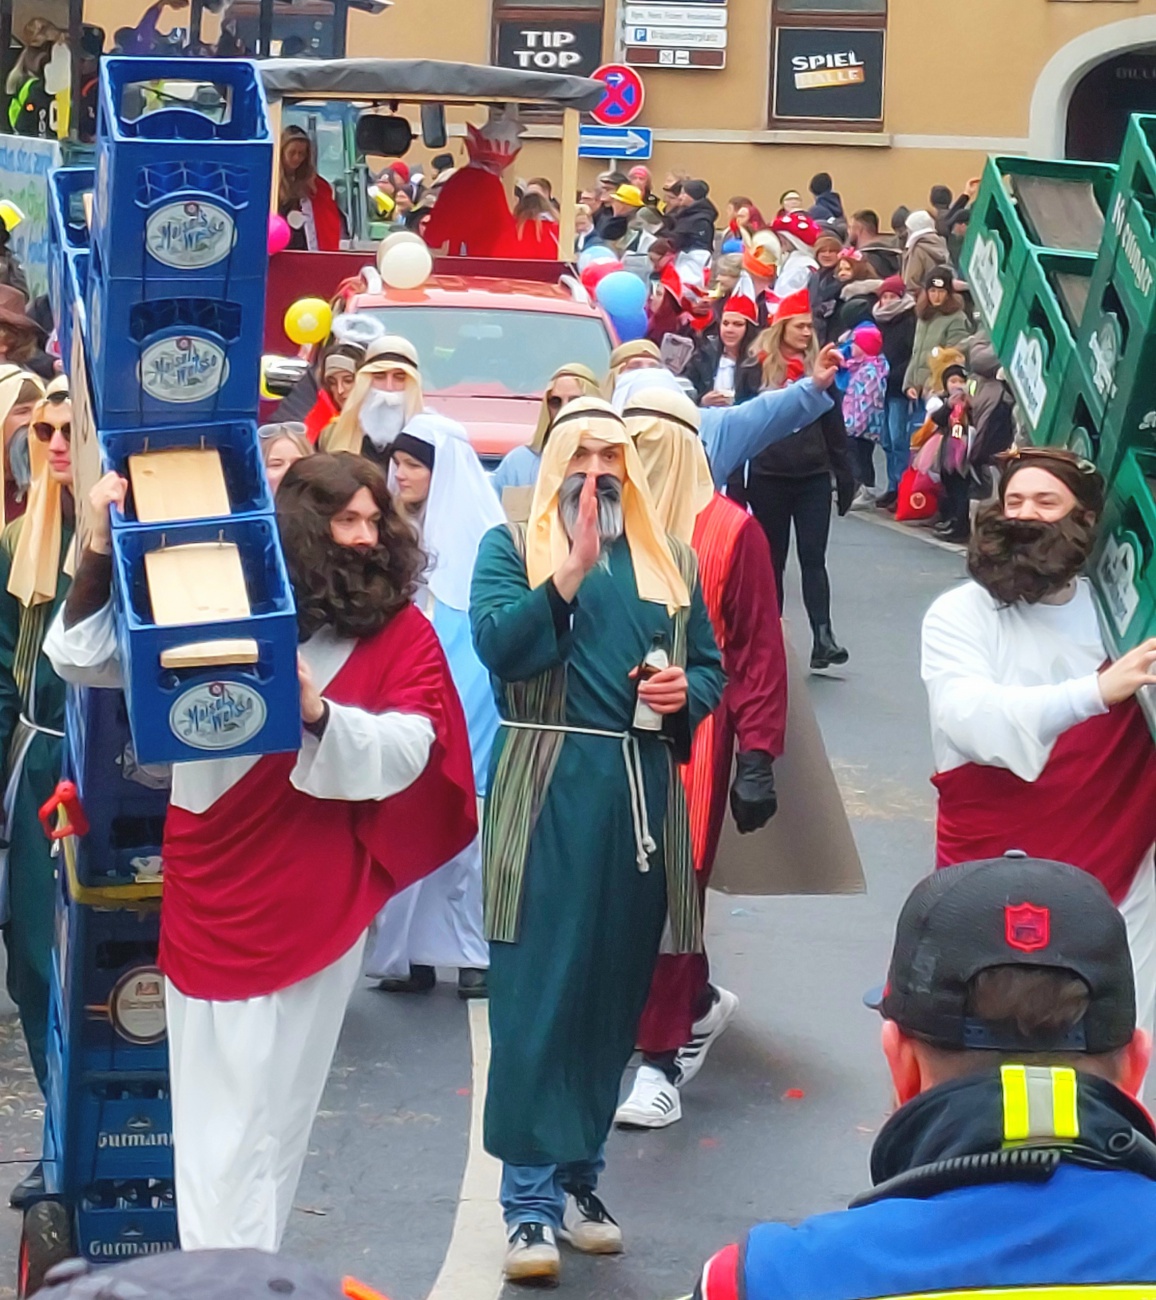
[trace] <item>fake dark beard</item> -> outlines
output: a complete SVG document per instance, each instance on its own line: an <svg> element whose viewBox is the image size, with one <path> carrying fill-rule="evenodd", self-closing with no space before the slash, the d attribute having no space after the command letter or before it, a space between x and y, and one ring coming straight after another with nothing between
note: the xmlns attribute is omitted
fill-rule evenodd
<svg viewBox="0 0 1156 1300"><path fill-rule="evenodd" d="M598 531L604 546L620 537L624 530L624 519L622 503L622 483L612 475L599 475L596 480L596 493L598 505ZM567 476L559 490L558 506L560 518L568 538L572 538L578 515L580 497L586 478L585 474L578 473Z"/></svg>
<svg viewBox="0 0 1156 1300"><path fill-rule="evenodd" d="M1033 605L1062 590L1079 574L1090 555L1095 542L1095 526L1078 510L1057 522L1006 519L999 504L993 504L978 514L969 546L968 571L1004 608L1020 601Z"/></svg>
<svg viewBox="0 0 1156 1300"><path fill-rule="evenodd" d="M398 591L386 546L352 548L326 539L319 544L323 554L314 556L315 561L304 574L292 574L297 601L299 633L303 642L327 625L341 638L361 638L380 631L406 602L406 595Z"/></svg>

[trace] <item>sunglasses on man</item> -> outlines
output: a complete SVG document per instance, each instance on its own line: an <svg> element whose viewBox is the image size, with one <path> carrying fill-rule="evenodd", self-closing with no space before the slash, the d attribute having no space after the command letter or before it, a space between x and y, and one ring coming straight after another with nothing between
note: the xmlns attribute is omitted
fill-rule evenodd
<svg viewBox="0 0 1156 1300"><path fill-rule="evenodd" d="M40 442L48 443L56 433L60 433L67 441L71 441L72 429L71 420L66 420L63 424L56 425L46 421L36 421L31 426L31 431Z"/></svg>

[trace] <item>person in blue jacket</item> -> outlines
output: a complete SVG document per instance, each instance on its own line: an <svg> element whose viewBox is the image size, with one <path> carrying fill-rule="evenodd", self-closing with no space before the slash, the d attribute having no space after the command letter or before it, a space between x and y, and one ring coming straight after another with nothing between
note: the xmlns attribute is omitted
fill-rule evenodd
<svg viewBox="0 0 1156 1300"><path fill-rule="evenodd" d="M1033 1300L1078 1294L1136 1300L1153 1295L1156 1278L1156 1129L1137 1099L1152 1054L1149 1034L1136 1028L1134 981L1124 922L1099 881L1076 867L1009 854L1006 858L948 867L919 882L899 917L888 982L869 1002L883 1014L882 1045L900 1106L881 1131L870 1156L873 1187L845 1210L812 1218L796 1226L764 1223L708 1261L697 1285L696 1300L862 1300L886 1297L1029 1292Z"/></svg>

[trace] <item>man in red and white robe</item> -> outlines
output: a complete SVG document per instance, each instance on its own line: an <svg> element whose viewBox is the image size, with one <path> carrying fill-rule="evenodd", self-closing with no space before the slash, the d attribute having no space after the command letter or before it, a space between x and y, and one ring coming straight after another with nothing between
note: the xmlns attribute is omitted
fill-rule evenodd
<svg viewBox="0 0 1156 1300"><path fill-rule="evenodd" d="M460 852L478 833L469 740L462 710L435 631L409 600L423 562L411 534L393 510L383 472L362 457L317 455L294 466L278 493L278 517L298 610L300 695L304 732L299 752L175 764L163 853L165 866L160 961L166 981L179 1228L183 1248L279 1248L349 997L359 975L367 929L386 901ZM51 627L45 650L65 679L96 686L121 685L110 591L108 506L123 502L128 483L110 473L90 495L96 524L60 618Z"/></svg>
<svg viewBox="0 0 1156 1300"><path fill-rule="evenodd" d="M1149 641L1110 664L1089 581L1079 573L1091 553L1103 504L1104 482L1090 463L1057 448L1023 448L1007 454L998 500L977 517L967 561L972 580L937 598L923 621L922 675L928 690L938 796L937 868L1022 850L1029 856L1066 862L1091 872L1105 885L1126 920L1136 977L1138 1024L1151 1031L1156 1004L1156 877L1152 860L1156 832L1156 749L1135 695L1143 686L1155 684L1156 641Z"/></svg>
<svg viewBox="0 0 1156 1300"><path fill-rule="evenodd" d="M659 515L668 532L691 544L698 558L703 597L722 656L727 682L722 702L695 732L689 763L680 769L687 798L693 858L699 887L705 897L729 803L740 832L755 832L768 822L777 809L772 763L783 754L787 716L787 666L773 567L765 534L752 516L714 490L710 467L699 434L700 412L686 396L663 388L638 389L626 399L623 416L639 453ZM697 1074L709 1049L734 1016L739 1001L732 992L712 984L706 952L660 956L636 1040L644 1056L630 1094L616 1113L617 1125L661 1129L681 1119L680 1087Z"/></svg>

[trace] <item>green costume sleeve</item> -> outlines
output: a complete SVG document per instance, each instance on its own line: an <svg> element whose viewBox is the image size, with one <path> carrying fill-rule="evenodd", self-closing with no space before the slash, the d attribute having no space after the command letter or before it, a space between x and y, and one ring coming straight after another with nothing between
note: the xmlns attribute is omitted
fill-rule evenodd
<svg viewBox="0 0 1156 1300"><path fill-rule="evenodd" d="M11 740L21 709L21 698L14 674L14 664L20 624L20 604L7 589L16 535L11 525L0 537L0 761L6 762Z"/></svg>
<svg viewBox="0 0 1156 1300"><path fill-rule="evenodd" d="M493 675L505 682L529 680L562 663L569 655L572 639L570 631L558 632L547 583L533 590L529 586L525 564L507 527L499 526L486 533L480 548L471 586L470 615L474 644L481 661Z"/></svg>

